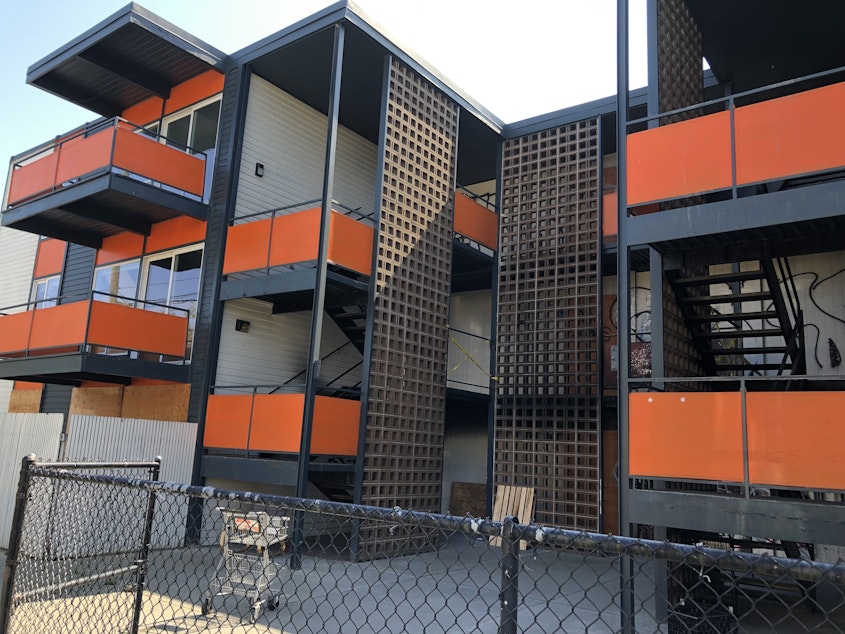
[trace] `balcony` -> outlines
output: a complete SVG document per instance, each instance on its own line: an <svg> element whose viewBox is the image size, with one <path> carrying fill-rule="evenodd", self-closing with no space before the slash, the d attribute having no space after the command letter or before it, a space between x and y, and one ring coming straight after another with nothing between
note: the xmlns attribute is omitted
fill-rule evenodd
<svg viewBox="0 0 845 634"><path fill-rule="evenodd" d="M26 305L23 312L4 312L0 317L0 378L77 385L86 380L129 384L132 377L137 377L186 382L188 377L186 351L188 346L189 322L187 310L98 294L94 297L78 298L62 298L63 303L47 307Z"/></svg>
<svg viewBox="0 0 845 634"><path fill-rule="evenodd" d="M152 224L182 215L205 220L207 208L205 202L206 158L204 154L191 154L159 142L159 137L140 134L136 127L118 117L70 132L11 160L6 202L2 216L2 225L97 248L101 246L103 238L125 231L149 236Z"/></svg>
<svg viewBox="0 0 845 634"><path fill-rule="evenodd" d="M695 106L675 113L711 111L712 113L628 135L627 204L633 216L629 232L631 244L656 244L688 235L697 237L677 249L720 248L734 235L735 243L816 234L820 240L832 241L831 234L845 232L841 215L842 203L841 180L845 170L845 81L760 101L772 93L781 94L786 90L796 90L795 80ZM672 209L652 215L658 204L672 201ZM821 81L817 75L803 80ZM631 123L642 126L646 119Z"/></svg>
<svg viewBox="0 0 845 634"><path fill-rule="evenodd" d="M774 380L770 378L735 381L710 380L711 392L640 392L629 394L629 474L636 486L631 492L631 510L641 520L660 506L662 518L651 518L654 523L682 528L687 523L704 521L703 530L769 537L756 523L764 514L776 514L788 530L806 530L805 522L821 518L820 526L844 516L845 468L840 451L845 444L845 430L841 424L845 398L840 381L803 379ZM714 519L702 520L701 508L708 508ZM798 505L802 510L785 510L787 504ZM705 379L687 379L688 386ZM802 391L782 391L802 387Z"/></svg>

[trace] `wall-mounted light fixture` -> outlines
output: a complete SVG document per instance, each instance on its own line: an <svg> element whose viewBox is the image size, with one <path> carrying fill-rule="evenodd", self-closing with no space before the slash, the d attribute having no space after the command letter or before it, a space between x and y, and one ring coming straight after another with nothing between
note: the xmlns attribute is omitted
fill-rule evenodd
<svg viewBox="0 0 845 634"><path fill-rule="evenodd" d="M261 163L256 163L255 166L255 175L258 177L263 177L264 173L264 165Z"/></svg>
<svg viewBox="0 0 845 634"><path fill-rule="evenodd" d="M235 330L239 332L248 333L251 325L250 321L240 319L236 319Z"/></svg>

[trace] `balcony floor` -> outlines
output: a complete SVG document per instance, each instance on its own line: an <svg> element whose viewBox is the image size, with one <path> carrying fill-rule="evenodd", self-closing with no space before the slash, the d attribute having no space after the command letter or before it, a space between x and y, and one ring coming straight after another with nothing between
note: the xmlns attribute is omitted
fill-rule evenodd
<svg viewBox="0 0 845 634"><path fill-rule="evenodd" d="M148 236L152 224L183 215L202 220L206 219L207 205L200 201L114 173L104 173L75 184L15 205L2 213L2 225L95 248L101 247L103 238L125 231Z"/></svg>
<svg viewBox="0 0 845 634"><path fill-rule="evenodd" d="M85 352L51 356L40 356L0 361L0 379L78 386L84 381L104 382L129 385L132 378L143 378L185 383L189 381L190 365L165 363Z"/></svg>

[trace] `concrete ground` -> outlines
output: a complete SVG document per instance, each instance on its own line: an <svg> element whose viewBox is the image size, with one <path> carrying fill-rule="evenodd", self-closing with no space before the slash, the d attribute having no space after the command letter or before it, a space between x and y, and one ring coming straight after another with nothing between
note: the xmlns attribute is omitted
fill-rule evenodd
<svg viewBox="0 0 845 634"><path fill-rule="evenodd" d="M501 611L499 552L484 541L457 536L435 552L356 563L334 558L304 556L300 570L289 570L286 555L274 558L274 582L262 598L278 594L281 602L275 611L263 606L255 623L250 623L251 600L239 595L214 597L212 611L204 616L202 606L222 554L217 546L158 551L151 555L139 631L150 634L207 632L239 634L253 632L284 634L319 632L379 633L386 632L430 632L495 633ZM528 633L571 632L609 633L619 631L619 562L599 556L584 556L541 550L522 553L519 582L521 601L518 606L519 631ZM130 630L135 593L118 582L93 588L71 598L33 601L16 608L10 633L58 634L62 632L111 634ZM790 617L776 602L766 608L769 624L758 615L743 618L738 632L845 631L843 620L823 622L825 617L798 608ZM669 632L667 624L656 624L653 580L658 569L654 561L634 565L637 572L635 604L637 633Z"/></svg>

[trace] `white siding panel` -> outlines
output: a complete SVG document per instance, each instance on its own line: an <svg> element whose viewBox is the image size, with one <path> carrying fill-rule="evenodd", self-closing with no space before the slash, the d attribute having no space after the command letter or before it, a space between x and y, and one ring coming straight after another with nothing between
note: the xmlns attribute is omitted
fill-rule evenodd
<svg viewBox="0 0 845 634"><path fill-rule="evenodd" d="M296 376L306 369L311 316L309 311L271 315L272 305L256 299L241 299L225 302L215 385L278 385ZM325 384L349 369L357 366L340 380L342 385L354 385L361 380L360 354L331 319L325 315L320 358L328 357L322 362L321 382ZM250 331L245 333L234 330L236 318L250 321ZM304 373L292 382L304 384ZM341 346L345 346L330 356L326 356Z"/></svg>
<svg viewBox="0 0 845 634"><path fill-rule="evenodd" d="M489 394L491 313L492 299L490 290L453 294L450 299L450 329L450 337L448 353L447 387L479 393Z"/></svg>
<svg viewBox="0 0 845 634"><path fill-rule="evenodd" d="M11 392L13 385L13 381L0 380L0 414L8 412L8 410Z"/></svg>
<svg viewBox="0 0 845 634"><path fill-rule="evenodd" d="M24 303L29 300L31 282L39 239L37 235L0 226L0 269L3 273L0 277L0 309ZM1 312L17 312L26 308L20 307L9 311Z"/></svg>
<svg viewBox="0 0 845 634"><path fill-rule="evenodd" d="M0 548L8 548L9 538L22 457L31 453L36 455L39 459L50 461L58 457L59 446L64 417L60 414L0 414L0 475Z"/></svg>
<svg viewBox="0 0 845 634"><path fill-rule="evenodd" d="M236 217L321 198L327 126L327 117L254 74L251 81L241 160ZM377 146L342 126L338 129L338 138L334 198L343 205L369 212L374 204ZM264 164L264 177L255 176L255 163Z"/></svg>

